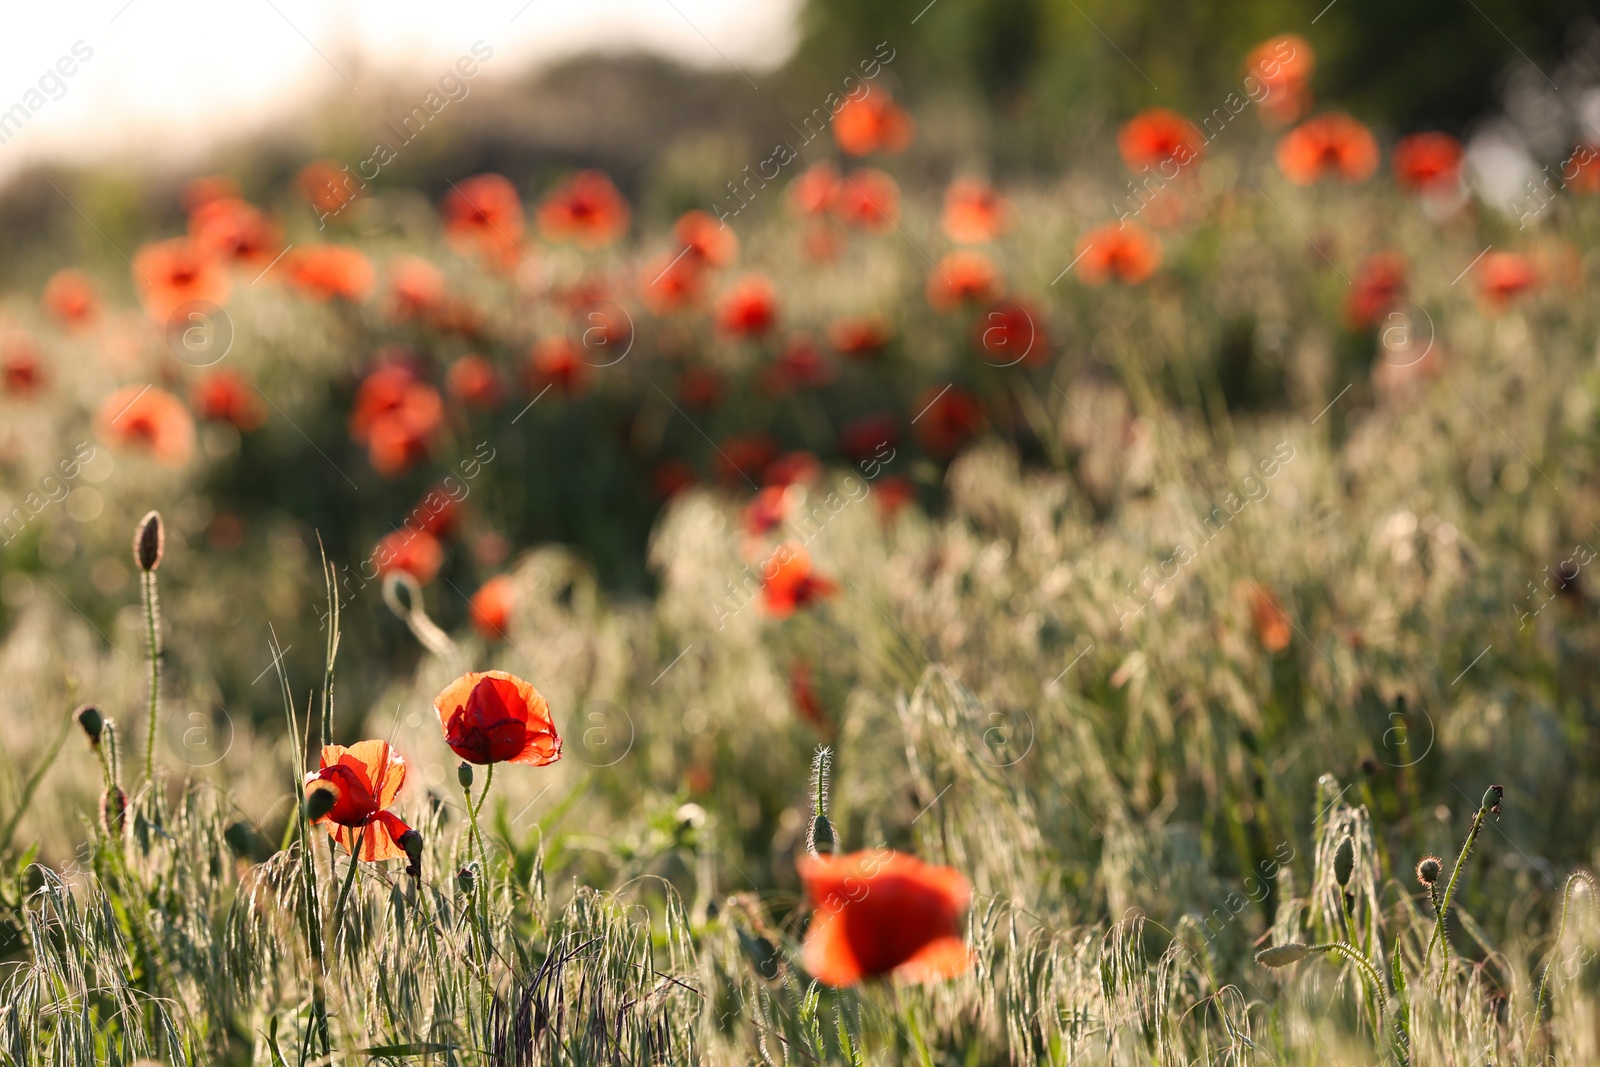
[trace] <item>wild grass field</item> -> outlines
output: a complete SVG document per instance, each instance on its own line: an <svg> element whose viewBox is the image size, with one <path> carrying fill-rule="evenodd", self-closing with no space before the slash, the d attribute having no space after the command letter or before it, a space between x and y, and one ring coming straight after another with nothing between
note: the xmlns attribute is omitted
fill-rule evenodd
<svg viewBox="0 0 1600 1067"><path fill-rule="evenodd" d="M1577 144L1520 218L1474 197L1451 137L1393 138L1311 99L1308 43L1280 37L1249 55L1227 119L1130 112L1099 165L1012 183L916 154L945 127L876 89L829 108L826 137L711 181L718 199L683 203L680 185L633 203L601 172L459 175L437 191L354 183L337 161L310 161L291 188L252 189L249 174L197 179L135 246L41 246L28 279L0 297L0 673L0 1056L7 1064L1451 1064L1600 1063L1595 854L1600 796L1599 634L1589 570L1600 531L1594 149Z"/></svg>

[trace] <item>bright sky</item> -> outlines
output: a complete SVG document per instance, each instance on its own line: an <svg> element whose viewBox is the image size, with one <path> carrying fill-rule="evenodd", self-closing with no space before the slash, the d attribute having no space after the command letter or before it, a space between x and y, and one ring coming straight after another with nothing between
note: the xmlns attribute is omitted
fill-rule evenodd
<svg viewBox="0 0 1600 1067"><path fill-rule="evenodd" d="M499 78L519 74L532 64L589 49L647 48L705 67L759 71L781 61L793 44L796 0L396 0L94 0L88 3L10 4L0 41L0 179L28 160L156 150L169 157L189 153L210 141L239 134L325 94L358 93L364 76L379 68L431 81L481 39L495 51L482 73Z"/></svg>

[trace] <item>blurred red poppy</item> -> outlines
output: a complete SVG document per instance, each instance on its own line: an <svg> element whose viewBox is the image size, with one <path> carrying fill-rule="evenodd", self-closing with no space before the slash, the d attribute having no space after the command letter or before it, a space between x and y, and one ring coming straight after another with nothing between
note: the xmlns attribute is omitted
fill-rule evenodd
<svg viewBox="0 0 1600 1067"><path fill-rule="evenodd" d="M1252 621L1259 641L1268 652L1278 652L1288 647L1292 636L1292 625L1289 618L1270 589L1260 583L1250 582L1251 596L1250 600Z"/></svg>
<svg viewBox="0 0 1600 1067"><path fill-rule="evenodd" d="M490 671L463 675L439 693L434 702L449 747L463 760L480 765L506 762L543 767L560 759L562 746L545 699L527 682L506 672Z"/></svg>
<svg viewBox="0 0 1600 1067"><path fill-rule="evenodd" d="M770 437L761 433L750 433L730 436L722 441L716 450L716 464L719 478L727 485L751 484L755 474L763 470L778 455L778 444Z"/></svg>
<svg viewBox="0 0 1600 1067"><path fill-rule="evenodd" d="M503 385L494 364L480 354L472 353L460 357L453 362L447 371L446 382L447 390L452 397L470 406L487 410L498 406L503 398Z"/></svg>
<svg viewBox="0 0 1600 1067"><path fill-rule="evenodd" d="M1376 141L1366 126L1348 115L1330 111L1308 120L1281 138L1276 149L1276 158L1280 169L1292 183L1309 186L1328 175L1348 182L1362 181L1371 176L1377 168L1379 157Z"/></svg>
<svg viewBox="0 0 1600 1067"><path fill-rule="evenodd" d="M443 403L436 389L418 379L414 370L405 364L389 364L372 371L358 388L349 424L351 436L356 442L368 446L370 463L383 475L400 474L429 453L434 435L443 421Z"/></svg>
<svg viewBox="0 0 1600 1067"><path fill-rule="evenodd" d="M774 618L785 618L819 600L830 597L838 591L835 583L815 573L809 555L803 547L790 541L777 547L760 566L766 611Z"/></svg>
<svg viewBox="0 0 1600 1067"><path fill-rule="evenodd" d="M887 522L891 522L904 507L916 500L916 489L910 480L899 475L886 475L873 484L872 494L877 501L882 518Z"/></svg>
<svg viewBox="0 0 1600 1067"><path fill-rule="evenodd" d="M667 316L698 303L705 287L705 268L699 259L691 255L664 253L647 262L639 274L640 295L647 307L656 315Z"/></svg>
<svg viewBox="0 0 1600 1067"><path fill-rule="evenodd" d="M1191 121L1176 112L1165 108L1153 107L1140 112L1121 127L1117 139L1119 151L1128 167L1134 170L1157 168L1160 177L1170 179L1199 161L1204 155L1205 139Z"/></svg>
<svg viewBox="0 0 1600 1067"><path fill-rule="evenodd" d="M763 473L763 482L769 486L783 486L814 483L821 476L822 466L817 457L808 451L797 450L788 453L768 464Z"/></svg>
<svg viewBox="0 0 1600 1067"><path fill-rule="evenodd" d="M331 745L322 748L319 770L305 775L306 796L322 790L333 794L332 807L315 822L326 825L332 837L353 857L359 840L360 860L369 862L408 857L399 840L411 829L389 810L406 778L406 762L383 740L367 740L348 747Z"/></svg>
<svg viewBox="0 0 1600 1067"><path fill-rule="evenodd" d="M986 421L982 404L977 398L954 386L942 390L931 387L923 392L917 400L914 430L923 449L936 459L947 460L982 429Z"/></svg>
<svg viewBox="0 0 1600 1067"><path fill-rule="evenodd" d="M390 314L396 321L427 320L443 309L446 301L446 282L442 271L427 259L413 255L397 255L388 262Z"/></svg>
<svg viewBox="0 0 1600 1067"><path fill-rule="evenodd" d="M854 461L859 462L872 458L881 458L879 454L883 448L892 449L898 445L900 438L898 421L890 413L876 413L849 420L840 428L840 449Z"/></svg>
<svg viewBox="0 0 1600 1067"><path fill-rule="evenodd" d="M941 311L950 311L964 304L980 303L996 299L1000 294L1002 283L999 272L990 258L979 251L958 250L946 254L928 276L926 288L927 299L932 307Z"/></svg>
<svg viewBox="0 0 1600 1067"><path fill-rule="evenodd" d="M376 275L371 262L358 250L345 245L324 244L294 247L285 257L284 266L291 285L304 296L316 302L325 302L335 297L354 303L360 302L374 289Z"/></svg>
<svg viewBox="0 0 1600 1067"><path fill-rule="evenodd" d="M610 244L626 232L630 218L630 207L606 174L598 170L585 170L574 175L551 190L540 203L537 215L540 229L546 238L553 240L570 240L586 247L597 248Z"/></svg>
<svg viewBox="0 0 1600 1067"><path fill-rule="evenodd" d="M952 868L927 865L913 857L884 849L838 856L802 856L797 867L807 895L816 909L805 936L801 957L807 971L821 983L834 987L852 986L870 978L889 975L917 984L952 977L969 971L973 958L960 933L960 923L970 903L971 889L965 877Z"/></svg>
<svg viewBox="0 0 1600 1067"><path fill-rule="evenodd" d="M1574 191L1586 195L1600 194L1600 144L1588 143L1576 145L1561 170L1561 176Z"/></svg>
<svg viewBox="0 0 1600 1067"><path fill-rule="evenodd" d="M840 178L838 170L830 163L822 162L810 166L788 185L788 194L791 202L802 214L814 216L825 215L831 211L838 192Z"/></svg>
<svg viewBox="0 0 1600 1067"><path fill-rule="evenodd" d="M132 263L135 283L147 314L155 321L165 323L176 309L190 301L205 301L218 306L227 300L231 286L226 272L189 239L175 238L144 246L135 253Z"/></svg>
<svg viewBox="0 0 1600 1067"><path fill-rule="evenodd" d="M266 420L266 405L247 377L237 370L220 369L205 374L192 388L190 399L196 413L203 421L227 421L243 432L250 432L260 427Z"/></svg>
<svg viewBox="0 0 1600 1067"><path fill-rule="evenodd" d="M114 446L145 451L164 464L175 466L186 462L193 450L194 436L193 420L180 400L156 386L129 385L116 390L101 403L96 416L97 431L101 439Z"/></svg>
<svg viewBox="0 0 1600 1067"><path fill-rule="evenodd" d="M871 91L859 100L848 100L834 116L833 129L835 140L840 149L848 155L863 156L875 153L896 154L909 146L914 136L915 124L909 113L883 91Z"/></svg>
<svg viewBox="0 0 1600 1067"><path fill-rule="evenodd" d="M1029 367L1039 366L1049 358L1049 342L1045 332L1043 312L1033 304L1015 300L1005 300L994 305L973 323L973 343L980 357L992 365L1006 367L1019 365Z"/></svg>
<svg viewBox="0 0 1600 1067"><path fill-rule="evenodd" d="M947 236L956 243L971 244L985 243L993 240L1008 229L1008 204L988 183L974 178L958 178L946 190L941 224Z"/></svg>
<svg viewBox="0 0 1600 1067"><path fill-rule="evenodd" d="M898 185L890 175L874 168L858 168L840 180L832 204L833 215L843 222L870 232L881 232L891 229L898 223L900 215L900 194Z"/></svg>
<svg viewBox="0 0 1600 1067"><path fill-rule="evenodd" d="M828 328L829 342L839 353L857 359L867 359L879 353L888 343L891 338L890 328L881 317L870 315L835 319Z"/></svg>
<svg viewBox="0 0 1600 1067"><path fill-rule="evenodd" d="M278 229L260 210L238 197L225 196L211 199L191 209L189 220L189 237L202 252L223 262L231 262L262 269L275 258L282 248L281 236Z"/></svg>
<svg viewBox="0 0 1600 1067"><path fill-rule="evenodd" d="M301 194L320 216L337 215L364 195L363 184L348 169L329 161L313 161L305 166L298 175L297 186Z"/></svg>
<svg viewBox="0 0 1600 1067"><path fill-rule="evenodd" d="M685 369L679 379L677 391L680 402L686 407L696 410L707 410L716 406L722 398L724 387L722 377L715 371L706 367L692 366Z"/></svg>
<svg viewBox="0 0 1600 1067"><path fill-rule="evenodd" d="M506 635L513 603L513 583L508 575L497 575L484 583L471 598L469 608L471 622L481 635L491 641L503 639Z"/></svg>
<svg viewBox="0 0 1600 1067"><path fill-rule="evenodd" d="M1490 251L1478 262L1477 276L1480 293L1494 310L1504 309L1517 297L1533 290L1539 284L1539 276L1530 257L1514 252Z"/></svg>
<svg viewBox="0 0 1600 1067"><path fill-rule="evenodd" d="M44 310L64 325L74 328L86 326L98 317L100 308L94 285L85 273L68 267L52 274L42 291L41 302Z"/></svg>
<svg viewBox="0 0 1600 1067"><path fill-rule="evenodd" d="M1109 223L1089 232L1080 241L1075 252L1079 277L1087 285L1098 286L1112 280L1131 285L1145 281L1154 274L1161 261L1161 248L1154 236L1137 224L1130 223Z"/></svg>
<svg viewBox="0 0 1600 1067"><path fill-rule="evenodd" d="M185 184L181 199L184 209L191 214L215 200L239 197L238 184L231 178L221 175L194 177Z"/></svg>
<svg viewBox="0 0 1600 1067"><path fill-rule="evenodd" d="M804 660L796 660L791 664L789 680L790 696L798 715L825 736L832 736L833 724L822 708L812 681L810 664Z"/></svg>
<svg viewBox="0 0 1600 1067"><path fill-rule="evenodd" d="M461 508L459 499L451 495L447 486L443 483L433 486L413 510L407 521L416 520L421 529L439 538L444 538L454 535L459 525Z"/></svg>
<svg viewBox="0 0 1600 1067"><path fill-rule="evenodd" d="M669 458L658 464L652 475L652 480L657 496L665 501L696 484L697 478L693 469L687 462L676 458Z"/></svg>
<svg viewBox="0 0 1600 1067"><path fill-rule="evenodd" d="M1406 291L1407 267L1404 256L1397 251L1384 251L1369 256L1362 264L1347 295L1344 307L1344 320L1352 329L1367 329L1374 325L1381 316L1399 303Z"/></svg>
<svg viewBox="0 0 1600 1067"><path fill-rule="evenodd" d="M493 263L503 264L516 259L525 227L523 208L515 186L501 174L485 173L456 182L441 201L440 209L445 233L458 248L481 253Z"/></svg>
<svg viewBox="0 0 1600 1067"><path fill-rule="evenodd" d="M763 383L767 392L776 396L785 395L797 389L818 388L831 383L837 376L837 368L818 348L807 335L798 335L789 339L776 361L767 367L763 375Z"/></svg>
<svg viewBox="0 0 1600 1067"><path fill-rule="evenodd" d="M23 333L6 338L0 345L0 381L6 393L21 398L30 397L44 385L44 379L38 351L32 339Z"/></svg>
<svg viewBox="0 0 1600 1067"><path fill-rule="evenodd" d="M763 275L748 275L735 283L719 300L716 316L716 327L724 333L737 338L757 338L765 335L776 325L777 315L776 294L771 282Z"/></svg>
<svg viewBox="0 0 1600 1067"><path fill-rule="evenodd" d="M769 485L759 490L742 512L741 523L745 533L752 537L762 537L781 526L788 516L795 498L787 485Z"/></svg>
<svg viewBox="0 0 1600 1067"><path fill-rule="evenodd" d="M430 584L442 566L444 554L444 547L433 534L426 531L402 528L393 531L379 540L375 546L372 557L379 578L398 571L408 574L421 585Z"/></svg>
<svg viewBox="0 0 1600 1067"><path fill-rule="evenodd" d="M1448 134L1437 132L1423 132L1400 138L1393 151L1392 164L1397 181L1404 187L1421 192L1454 190L1460 183L1463 152L1461 142Z"/></svg>
<svg viewBox="0 0 1600 1067"><path fill-rule="evenodd" d="M674 235L681 248L687 248L690 256L696 257L704 264L711 267L725 266L733 262L738 253L738 239L733 229L704 211L692 210L681 216L674 225Z"/></svg>
<svg viewBox="0 0 1600 1067"><path fill-rule="evenodd" d="M530 354L528 364L530 390L538 393L550 386L564 396L573 397L581 394L587 385L592 369L582 358L580 350L565 336L544 338L535 344Z"/></svg>
<svg viewBox="0 0 1600 1067"><path fill-rule="evenodd" d="M1259 79L1267 90L1259 105L1265 120L1273 124L1282 125L1295 121L1309 109L1311 98L1309 83L1315 68L1315 55L1308 41L1298 35L1285 34L1270 39L1253 48L1244 61L1247 76Z"/></svg>

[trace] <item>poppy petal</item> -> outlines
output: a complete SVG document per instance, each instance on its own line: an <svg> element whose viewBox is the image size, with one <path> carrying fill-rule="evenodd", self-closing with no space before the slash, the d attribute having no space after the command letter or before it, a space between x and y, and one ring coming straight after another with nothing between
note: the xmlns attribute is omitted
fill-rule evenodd
<svg viewBox="0 0 1600 1067"><path fill-rule="evenodd" d="M930 941L894 970L895 976L908 982L919 983L930 982L963 974L971 967L973 958L963 939L953 936L947 936Z"/></svg>

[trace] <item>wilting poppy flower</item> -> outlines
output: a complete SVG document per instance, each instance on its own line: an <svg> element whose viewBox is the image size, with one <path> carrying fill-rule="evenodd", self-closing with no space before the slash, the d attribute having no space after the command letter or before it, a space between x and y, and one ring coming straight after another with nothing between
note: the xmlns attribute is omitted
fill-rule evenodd
<svg viewBox="0 0 1600 1067"><path fill-rule="evenodd" d="M1447 134L1438 132L1424 132L1403 137L1394 147L1392 164L1396 178L1402 186L1418 191L1451 190L1459 184L1463 157L1463 150L1459 140Z"/></svg>
<svg viewBox="0 0 1600 1067"><path fill-rule="evenodd" d="M861 316L836 319L828 327L828 337L830 344L841 354L857 359L865 359L874 356L887 345L891 337L890 327L878 316Z"/></svg>
<svg viewBox="0 0 1600 1067"><path fill-rule="evenodd" d="M1363 263L1346 298L1344 316L1347 324L1355 329L1365 329L1374 325L1381 316L1397 304L1404 295L1406 287L1406 261L1399 252L1385 251L1369 256Z"/></svg>
<svg viewBox="0 0 1600 1067"><path fill-rule="evenodd" d="M508 627L513 601L513 583L507 575L498 575L485 582L470 599L469 612L473 626L488 640L499 640L504 638Z"/></svg>
<svg viewBox="0 0 1600 1067"><path fill-rule="evenodd" d="M973 178L960 178L952 182L945 192L942 227L949 238L957 243L972 244L990 242L1006 230L1008 225L1008 209L1006 201L987 183Z"/></svg>
<svg viewBox="0 0 1600 1067"><path fill-rule="evenodd" d="M1133 223L1109 223L1089 232L1080 241L1076 251L1079 278L1087 285L1098 286L1113 281L1136 285L1152 276L1162 260L1160 246L1149 232Z"/></svg>
<svg viewBox="0 0 1600 1067"><path fill-rule="evenodd" d="M117 390L105 399L98 409L96 423L99 436L113 446L147 451L163 464L176 466L185 462L192 452L194 440L193 420L180 400L156 386L129 385Z"/></svg>
<svg viewBox="0 0 1600 1067"><path fill-rule="evenodd" d="M1252 620L1258 639L1268 652L1280 652L1289 645L1292 635L1292 624L1271 590L1260 584L1252 582L1250 600Z"/></svg>
<svg viewBox="0 0 1600 1067"><path fill-rule="evenodd" d="M1170 109L1153 107L1140 112L1121 127L1118 134L1118 147L1124 161L1132 169L1158 168L1161 176L1168 179L1175 177L1181 169L1199 161L1203 154L1205 141L1199 130L1186 118Z"/></svg>
<svg viewBox="0 0 1600 1067"><path fill-rule="evenodd" d="M778 455L778 445L771 437L760 433L734 435L724 439L716 449L716 464L719 478L728 485L753 482L753 475L763 470Z"/></svg>
<svg viewBox="0 0 1600 1067"><path fill-rule="evenodd" d="M769 614L776 618L787 618L796 611L822 599L832 596L838 590L835 583L814 573L809 555L802 546L792 543L784 543L777 548L760 567L765 606Z"/></svg>
<svg viewBox="0 0 1600 1067"><path fill-rule="evenodd" d="M468 405L483 409L490 409L498 406L502 398L503 389L500 377L493 364L484 356L474 353L462 356L455 360L448 369L446 380L447 389L451 396Z"/></svg>
<svg viewBox="0 0 1600 1067"><path fill-rule="evenodd" d="M25 335L17 335L6 339L0 346L0 382L8 394L20 397L30 396L42 386L44 381L38 352L32 340Z"/></svg>
<svg viewBox="0 0 1600 1067"><path fill-rule="evenodd" d="M976 251L959 250L946 254L928 276L926 288L927 300L936 310L945 311L953 310L963 304L980 303L995 299L1003 286L998 270L988 256Z"/></svg>
<svg viewBox="0 0 1600 1067"><path fill-rule="evenodd" d="M984 409L976 397L956 387L949 387L941 392L931 387L920 395L917 406L920 414L915 417L914 429L920 444L932 456L939 459L949 459L985 425Z"/></svg>
<svg viewBox="0 0 1600 1067"><path fill-rule="evenodd" d="M715 406L722 398L724 387L722 377L716 372L708 368L692 366L685 369L679 379L677 391L679 399L683 405L691 409L706 410Z"/></svg>
<svg viewBox="0 0 1600 1067"><path fill-rule="evenodd" d="M399 474L427 455L434 435L443 421L443 403L436 389L418 379L412 368L404 364L389 364L372 371L358 388L349 425L352 439L368 447L370 459L375 469L386 475Z"/></svg>
<svg viewBox="0 0 1600 1067"><path fill-rule="evenodd" d="M823 467L817 457L808 451L798 450L790 452L768 464L763 473L763 481L768 486L783 486L814 483L821 475Z"/></svg>
<svg viewBox="0 0 1600 1067"><path fill-rule="evenodd" d="M801 173L787 188L791 203L803 214L814 216L824 215L831 211L838 192L840 177L836 167L823 161L813 165Z"/></svg>
<svg viewBox="0 0 1600 1067"><path fill-rule="evenodd" d="M363 195L364 185L348 169L330 161L314 161L305 166L298 175L297 184L300 193L321 217L337 215Z"/></svg>
<svg viewBox="0 0 1600 1067"><path fill-rule="evenodd" d="M916 499L916 489L909 479L898 475L888 475L878 480L873 487L872 495L878 502L880 514L886 523L892 521L904 507Z"/></svg>
<svg viewBox="0 0 1600 1067"><path fill-rule="evenodd" d="M770 395L781 396L797 389L823 387L837 378L837 368L805 334L789 339L777 360L764 371L763 384Z"/></svg>
<svg viewBox="0 0 1600 1067"><path fill-rule="evenodd" d="M301 294L314 301L323 302L338 297L353 303L361 301L372 291L375 283L375 271L367 257L357 250L344 245L325 244L296 247L285 258L285 266L290 282Z"/></svg>
<svg viewBox="0 0 1600 1067"><path fill-rule="evenodd" d="M411 829L389 810L406 778L406 762L383 740L367 740L348 747L331 745L322 748L319 771L306 774L305 789L308 797L321 790L333 793L332 806L316 822L326 824L331 836L354 857L358 838L360 843L359 859L368 862L408 857L399 840Z"/></svg>
<svg viewBox="0 0 1600 1067"><path fill-rule="evenodd" d="M1272 38L1260 44L1246 56L1245 67L1248 75L1259 79L1268 89L1259 105L1265 118L1276 125L1293 122L1308 110L1311 101L1309 82L1315 67L1315 55L1308 41L1297 35L1289 34Z"/></svg>
<svg viewBox="0 0 1600 1067"><path fill-rule="evenodd" d="M686 462L677 458L669 458L658 464L653 473L652 480L657 496L662 500L666 500L696 484L697 479L693 468Z"/></svg>
<svg viewBox="0 0 1600 1067"><path fill-rule="evenodd" d="M1518 296L1533 289L1538 283L1539 278L1532 262L1527 256L1512 252L1489 251L1479 262L1477 273L1480 293L1495 310L1502 309Z"/></svg>
<svg viewBox="0 0 1600 1067"><path fill-rule="evenodd" d="M134 280L147 314L156 321L165 323L177 308L191 301L205 301L218 305L226 301L231 287L227 275L213 259L203 253L191 240L176 238L143 246L133 257Z"/></svg>
<svg viewBox="0 0 1600 1067"><path fill-rule="evenodd" d="M840 448L853 461L859 462L872 458L881 458L882 449L892 449L899 444L900 434L897 418L887 412L863 416L847 421L842 427L840 433Z"/></svg>
<svg viewBox="0 0 1600 1067"><path fill-rule="evenodd" d="M960 933L960 923L970 903L971 889L965 877L952 868L928 865L913 857L885 849L839 856L801 857L798 868L807 896L816 908L801 949L804 968L821 983L837 988L854 985L868 978L891 975L910 982L928 982L961 974L969 970L973 958Z"/></svg>
<svg viewBox="0 0 1600 1067"><path fill-rule="evenodd" d="M1371 176L1377 168L1379 156L1376 142L1368 127L1344 113L1330 112L1309 119L1280 139L1276 149L1276 158L1280 169L1291 182L1301 185L1311 185L1326 176L1335 176L1347 182L1361 181Z"/></svg>
<svg viewBox="0 0 1600 1067"><path fill-rule="evenodd" d="M833 214L842 222L872 232L881 232L892 228L898 223L900 212L900 194L898 185L890 175L874 168L858 168L839 181L832 203Z"/></svg>
<svg viewBox="0 0 1600 1067"><path fill-rule="evenodd" d="M441 215L446 234L458 246L479 251L496 260L514 259L525 228L523 208L515 187L509 180L499 174L481 174L454 184L441 203Z"/></svg>
<svg viewBox="0 0 1600 1067"><path fill-rule="evenodd" d="M540 203L537 214L540 231L550 240L570 240L587 247L601 247L611 243L626 232L630 217L629 205L605 174L598 170L585 170L574 175L551 190Z"/></svg>
<svg viewBox="0 0 1600 1067"><path fill-rule="evenodd" d="M562 745L545 700L532 685L506 672L494 671L465 674L441 691L434 702L449 747L462 759L478 765L506 762L536 766L549 765L560 758Z"/></svg>
<svg viewBox="0 0 1600 1067"><path fill-rule="evenodd" d="M799 716L826 736L833 734L833 725L823 710L812 683L810 664L804 660L797 660L791 665L789 683L791 699Z"/></svg>
<svg viewBox="0 0 1600 1067"><path fill-rule="evenodd" d="M697 258L707 266L716 267L726 266L738 256L738 239L733 229L704 211L692 210L681 216L674 225L674 235L681 247L689 250L688 254Z"/></svg>
<svg viewBox="0 0 1600 1067"><path fill-rule="evenodd" d="M444 307L446 299L445 277L438 267L422 257L410 255L398 255L389 261L388 267L391 314L398 321L430 318Z"/></svg>
<svg viewBox="0 0 1600 1067"><path fill-rule="evenodd" d="M564 396L576 396L582 392L589 378L591 368L581 357L579 349L565 336L542 339L534 345L528 360L529 388L537 392L552 386Z"/></svg>
<svg viewBox="0 0 1600 1067"><path fill-rule="evenodd" d="M1033 367L1045 362L1049 354L1049 343L1045 333L1043 313L1033 305L1013 300L999 302L975 321L973 327L973 341L978 354L991 365L1002 367L1018 365Z"/></svg>
<svg viewBox="0 0 1600 1067"><path fill-rule="evenodd" d="M237 197L216 197L192 209L189 220L189 236L204 253L220 260L260 267L270 263L282 248L279 230L259 209Z"/></svg>
<svg viewBox="0 0 1600 1067"><path fill-rule="evenodd" d="M392 531L379 540L374 549L372 559L379 578L398 571L408 574L421 585L427 585L435 578L443 562L444 548L434 535L424 530L411 530L403 528Z"/></svg>
<svg viewBox="0 0 1600 1067"><path fill-rule="evenodd" d="M858 100L848 100L835 115L832 126L836 143L848 155L863 156L875 153L895 154L910 146L916 126L909 113L897 104L884 92L878 90Z"/></svg>
<svg viewBox="0 0 1600 1067"><path fill-rule="evenodd" d="M771 282L762 275L748 275L734 284L719 300L716 315L717 328L731 337L752 338L763 336L773 328L777 320L776 294Z"/></svg>
<svg viewBox="0 0 1600 1067"><path fill-rule="evenodd" d="M90 324L99 314L99 302L93 285L88 276L79 271L69 268L54 272L46 283L41 298L42 305L47 312L64 325L75 328Z"/></svg>
<svg viewBox="0 0 1600 1067"><path fill-rule="evenodd" d="M227 421L243 432L248 432L258 428L264 423L266 416L265 404L247 377L238 371L222 369L208 373L199 380L191 390L191 401L196 413L204 421Z"/></svg>
<svg viewBox="0 0 1600 1067"><path fill-rule="evenodd" d="M646 263L639 275L640 295L647 307L656 315L666 316L698 303L703 292L706 274L703 262L691 255L664 253Z"/></svg>
<svg viewBox="0 0 1600 1067"><path fill-rule="evenodd" d="M743 511L741 521L745 533L752 537L762 537L781 526L791 510L795 497L787 485L770 485L759 490Z"/></svg>

